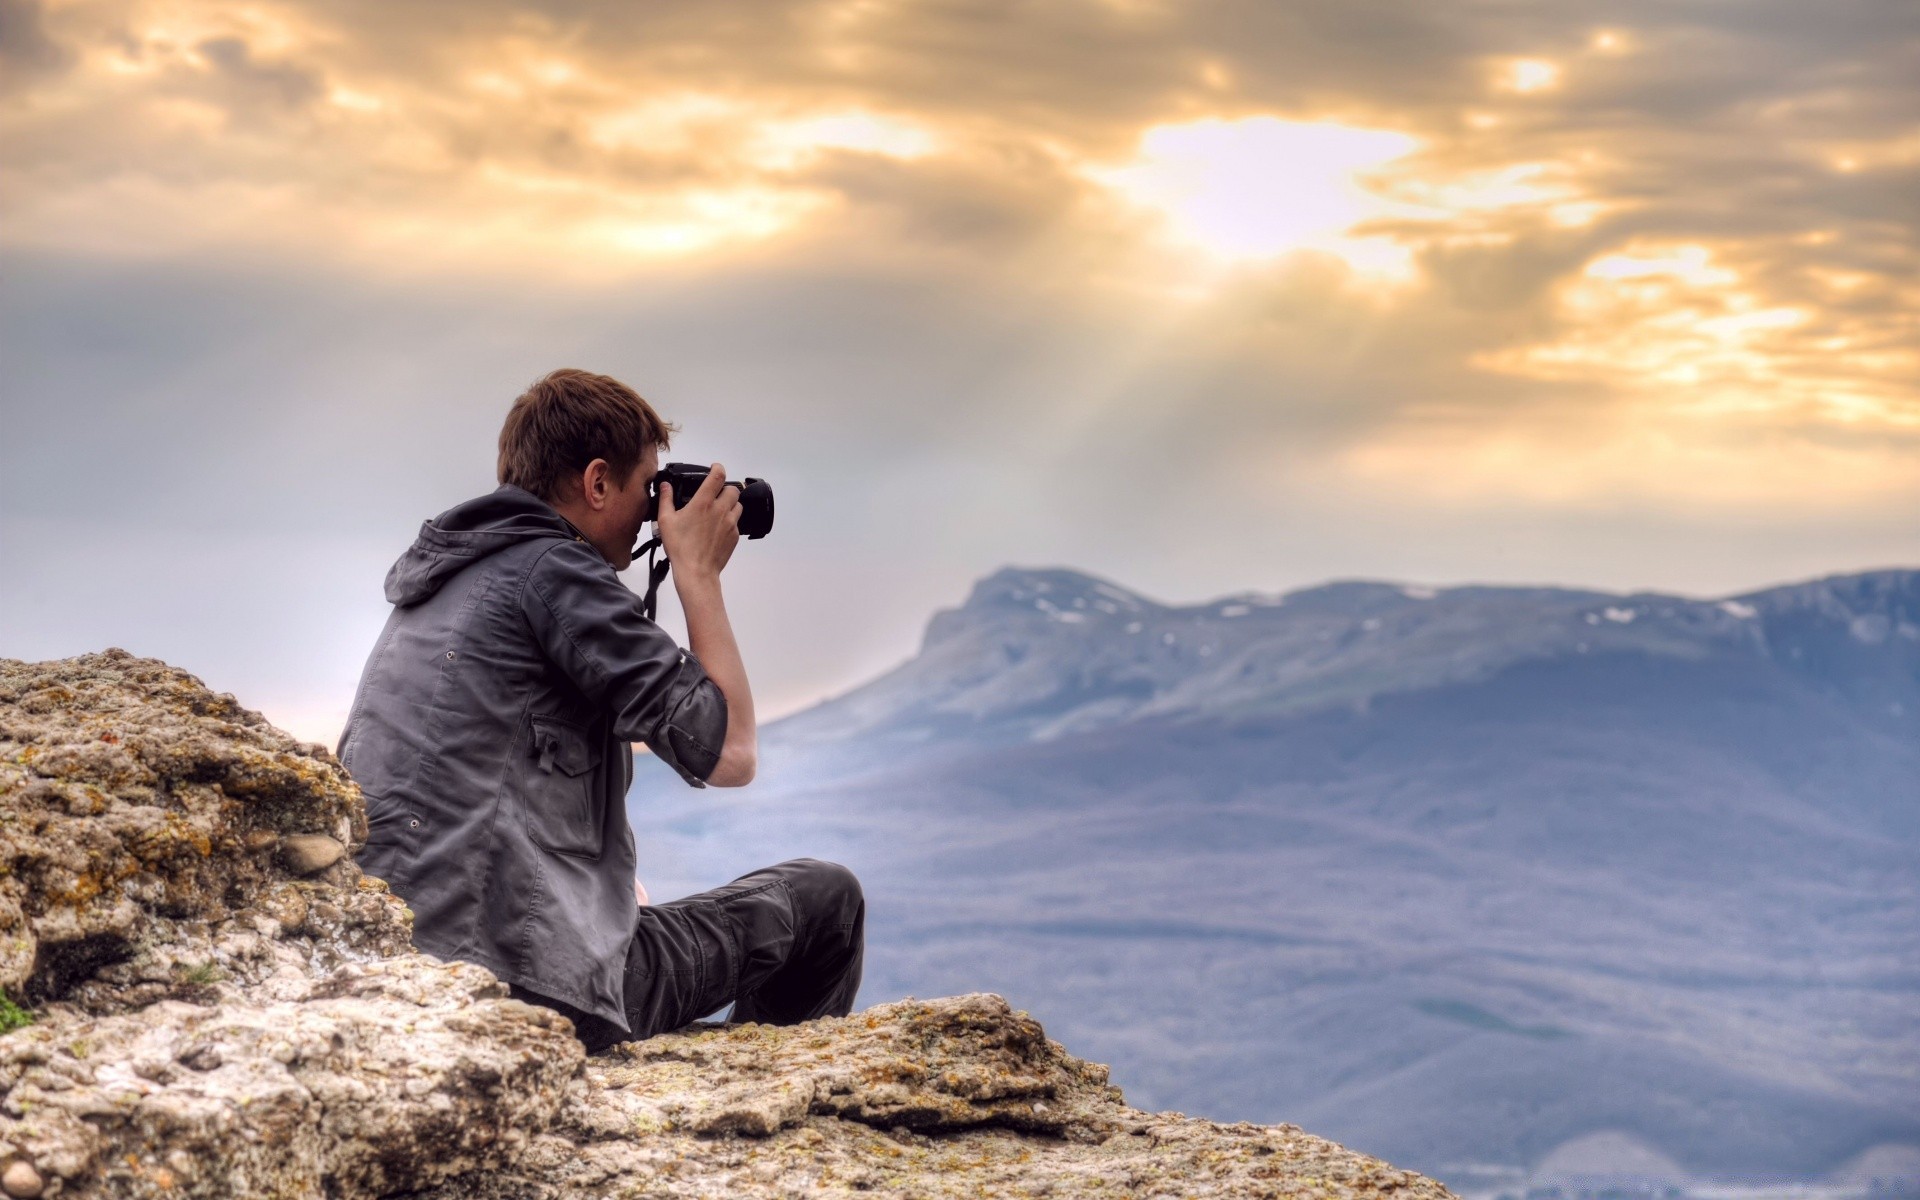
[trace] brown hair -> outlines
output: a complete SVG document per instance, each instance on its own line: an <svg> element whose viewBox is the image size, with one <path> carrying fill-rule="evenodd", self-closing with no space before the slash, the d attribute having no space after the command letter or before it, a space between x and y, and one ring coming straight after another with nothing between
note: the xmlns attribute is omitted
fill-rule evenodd
<svg viewBox="0 0 1920 1200"><path fill-rule="evenodd" d="M514 401L499 436L498 482L515 485L550 502L565 498L563 492L577 485L579 475L596 458L605 459L623 487L650 444L666 450L677 427L669 424L634 390L611 377L565 367L541 377Z"/></svg>

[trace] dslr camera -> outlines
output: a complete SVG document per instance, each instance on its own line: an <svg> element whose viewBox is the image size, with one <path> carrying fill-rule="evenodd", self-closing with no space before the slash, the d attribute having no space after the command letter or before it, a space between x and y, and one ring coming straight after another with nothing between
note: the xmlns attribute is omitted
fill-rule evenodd
<svg viewBox="0 0 1920 1200"><path fill-rule="evenodd" d="M772 528L774 516L773 494L770 485L763 479L748 477L743 481L728 481L724 486L740 489L742 506L737 522L738 531L749 539L763 538ZM687 463L669 463L658 470L650 484L644 521L657 522L659 511L659 484L665 481L672 484L675 510L683 508L710 474L710 466ZM635 561L645 554L648 561L648 584L642 600L642 612L650 621L656 617L658 589L671 567L670 560L653 556L663 546L657 535L634 549L632 557Z"/></svg>
<svg viewBox="0 0 1920 1200"><path fill-rule="evenodd" d="M750 539L761 539L770 532L774 521L774 501L771 487L764 479L749 477L742 482L729 480L724 486L739 489L741 493L741 511L738 522L739 533ZM658 470L649 486L649 497L645 520L651 523L659 518L659 483L672 483L673 503L676 510L683 508L710 474L710 466L676 462L667 464Z"/></svg>

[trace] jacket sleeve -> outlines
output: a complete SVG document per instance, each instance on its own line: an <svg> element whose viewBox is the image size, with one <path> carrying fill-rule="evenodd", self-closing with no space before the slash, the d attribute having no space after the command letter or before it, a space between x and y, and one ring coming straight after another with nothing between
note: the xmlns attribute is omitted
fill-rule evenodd
<svg viewBox="0 0 1920 1200"><path fill-rule="evenodd" d="M727 700L695 657L640 611L640 599L624 586L602 556L585 542L562 542L541 556L533 567L522 595L522 608L535 637L549 658L589 700L613 710L615 735L629 741L642 741L692 786L702 787L717 765L727 730Z"/></svg>

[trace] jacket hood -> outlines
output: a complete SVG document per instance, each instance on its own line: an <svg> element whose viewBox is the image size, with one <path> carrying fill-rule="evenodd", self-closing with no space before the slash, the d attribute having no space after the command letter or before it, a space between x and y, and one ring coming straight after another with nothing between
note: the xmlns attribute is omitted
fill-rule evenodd
<svg viewBox="0 0 1920 1200"><path fill-rule="evenodd" d="M542 500L517 486L503 485L492 493L470 500L424 522L414 543L396 561L385 579L385 596L397 607L419 603L434 594L452 575L484 557L529 540L546 538L573 540L579 531Z"/></svg>

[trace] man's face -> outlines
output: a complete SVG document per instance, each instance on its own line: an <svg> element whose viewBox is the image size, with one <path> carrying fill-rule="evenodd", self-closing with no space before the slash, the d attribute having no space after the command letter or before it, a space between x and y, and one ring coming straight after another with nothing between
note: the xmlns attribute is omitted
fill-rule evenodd
<svg viewBox="0 0 1920 1200"><path fill-rule="evenodd" d="M624 487L612 486L609 493L607 513L609 526L616 534L617 554L609 556L616 570L624 570L631 564L633 547L638 543L640 531L646 523L645 515L649 500L649 486L658 469L657 448L649 445Z"/></svg>

